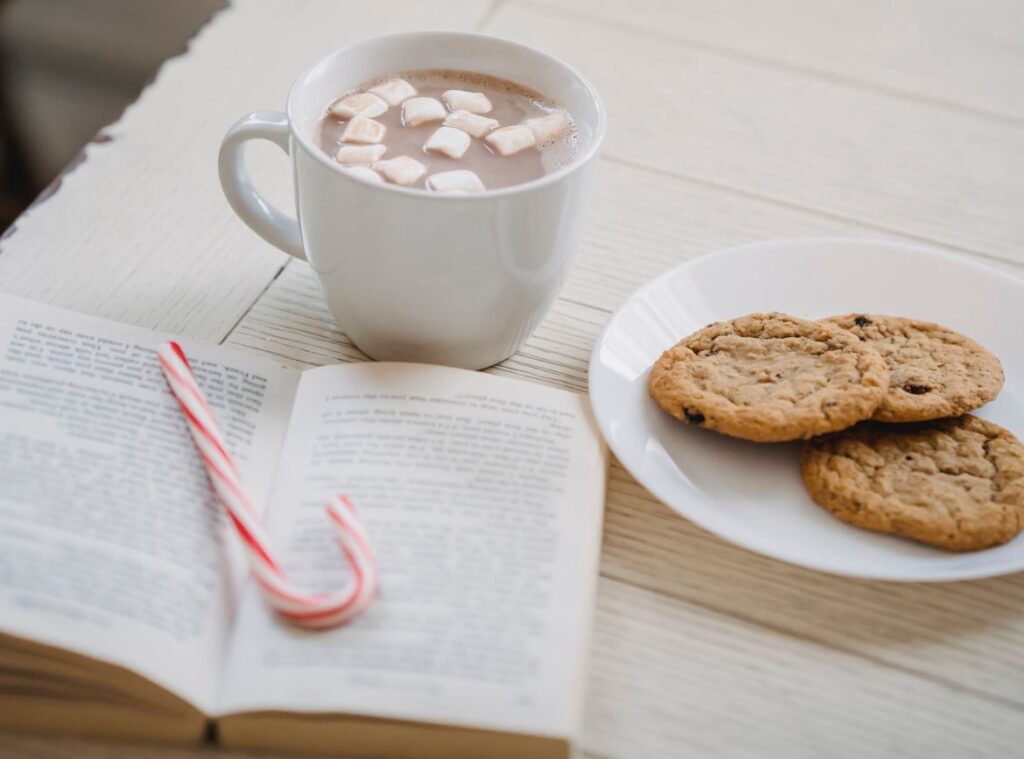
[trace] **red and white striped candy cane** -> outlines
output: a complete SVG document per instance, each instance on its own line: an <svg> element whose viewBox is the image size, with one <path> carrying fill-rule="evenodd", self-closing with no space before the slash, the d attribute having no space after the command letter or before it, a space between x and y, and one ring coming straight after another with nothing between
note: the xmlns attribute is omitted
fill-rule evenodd
<svg viewBox="0 0 1024 759"><path fill-rule="evenodd" d="M292 586L272 551L264 528L242 484L236 463L228 452L223 435L197 383L185 354L176 342L166 341L158 348L158 357L170 387L186 418L190 432L216 492L243 543L251 570L269 605L290 622L307 628L330 628L352 620L368 607L377 588L378 579L375 559L351 501L344 495L334 495L327 507L327 516L334 527L340 547L351 570L351 579L343 589L332 593L307 593Z"/></svg>

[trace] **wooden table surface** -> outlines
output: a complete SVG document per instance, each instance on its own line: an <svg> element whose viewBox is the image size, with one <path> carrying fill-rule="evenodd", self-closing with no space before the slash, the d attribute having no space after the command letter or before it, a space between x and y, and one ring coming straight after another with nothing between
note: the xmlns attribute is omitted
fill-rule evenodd
<svg viewBox="0 0 1024 759"><path fill-rule="evenodd" d="M220 137L236 117L249 110L282 108L292 76L326 51L377 32L425 28L476 29L534 44L580 68L603 93L610 111L610 127L593 208L575 267L550 315L522 350L493 371L585 392L587 356L604 321L632 290L661 271L711 250L755 240L829 234L924 242L1024 277L1024 4L1016 0L704 0L477 0L338 2L327 0L246 0L217 15L182 56L165 63L154 84L85 153L85 159L0 240L0 289L80 311L269 354L299 366L363 358L329 319L306 266L263 243L232 214L220 193L215 166ZM658 503L617 464L611 470L586 714L585 749L591 758L682 757L1024 757L1024 575L944 585L868 583L818 574L747 553L702 531ZM0 734L2 757L80 756L185 759L210 752ZM288 161L273 146L261 145L251 153L255 179L281 207L291 207Z"/></svg>

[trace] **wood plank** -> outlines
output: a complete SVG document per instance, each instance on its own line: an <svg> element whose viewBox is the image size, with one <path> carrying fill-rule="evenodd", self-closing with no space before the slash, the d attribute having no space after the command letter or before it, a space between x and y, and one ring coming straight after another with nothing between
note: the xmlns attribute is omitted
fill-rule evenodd
<svg viewBox="0 0 1024 759"><path fill-rule="evenodd" d="M901 0L862 0L854 4L840 0L778 0L768 3L745 0L721 0L711 3L694 0L638 0L626 4L615 0L524 0L557 11L604 19L617 27L630 27L723 55L749 59L768 66L790 68L875 89L958 108L972 109L998 118L1024 121L1024 47L1020 43L1020 31L1024 26L1024 5L1014 0Z"/></svg>
<svg viewBox="0 0 1024 759"><path fill-rule="evenodd" d="M832 757L990 757L1019 755L1024 726L1020 712L975 696L772 631L727 616L611 580L601 582L592 651L586 747L595 753L607 757L724 757L775 757L821 759Z"/></svg>
<svg viewBox="0 0 1024 759"><path fill-rule="evenodd" d="M565 298L609 311L618 307L628 294L660 272L703 253L759 240L804 237L852 236L906 242L919 242L911 237L878 230L874 227L772 202L764 202L725 189L688 181L664 173L641 170L608 159L599 166L597 186L579 254L562 292ZM976 255L977 259L1008 273L1024 277L1024 266Z"/></svg>
<svg viewBox="0 0 1024 759"><path fill-rule="evenodd" d="M0 242L0 290L125 322L163 329L214 342L224 337L278 271L287 257L255 236L234 215L220 193L215 161L221 136L236 118L250 110L282 108L291 79L311 62L335 47L374 33L415 28L470 28L483 17L491 0L457 0L437 6L405 0L385 0L368 4L356 14L330 0L312 0L303 4L243 0L217 16L192 42L189 54L165 63L156 80L122 118L104 131L104 141L87 146L81 165L64 176L57 191L25 213ZM259 145L250 153L254 178L271 199L287 209L292 202L289 162L273 145Z"/></svg>
<svg viewBox="0 0 1024 759"><path fill-rule="evenodd" d="M1009 260L1024 262L1024 128L809 75L687 47L673 40L539 8L509 4L501 7L486 30L536 45L573 64L590 77L606 99L610 117L606 154L616 158L883 229Z"/></svg>

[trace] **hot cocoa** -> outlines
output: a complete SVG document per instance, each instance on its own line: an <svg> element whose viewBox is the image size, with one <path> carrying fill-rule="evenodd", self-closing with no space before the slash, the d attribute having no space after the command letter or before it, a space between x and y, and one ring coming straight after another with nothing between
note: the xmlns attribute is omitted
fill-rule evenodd
<svg viewBox="0 0 1024 759"><path fill-rule="evenodd" d="M317 128L316 141L321 148L345 170L366 181L389 183L446 194L474 193L525 183L556 170L573 160L578 137L571 115L537 93L503 79L463 71L423 70L381 76L343 95L329 105Z"/></svg>

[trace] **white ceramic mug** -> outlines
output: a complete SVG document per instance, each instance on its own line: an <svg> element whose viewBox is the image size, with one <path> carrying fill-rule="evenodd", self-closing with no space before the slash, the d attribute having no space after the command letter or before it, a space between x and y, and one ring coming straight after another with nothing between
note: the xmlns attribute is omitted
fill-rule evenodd
<svg viewBox="0 0 1024 759"><path fill-rule="evenodd" d="M227 133L220 149L219 170L224 193L236 213L265 240L312 265L329 307L339 325L360 349L375 359L438 363L474 369L493 365L514 353L544 316L560 288L579 236L582 204L605 128L605 110L593 87L570 67L535 49L498 38L466 33L427 32L389 35L363 41L329 55L300 75L291 88L285 112L254 112L240 119ZM573 114L580 134L575 160L551 174L523 184L473 195L443 196L398 186L365 182L347 174L314 143L314 131L328 104L346 91L383 74L418 69L466 70L507 79L539 92ZM298 222L271 206L252 185L243 161L243 145L250 139L268 139L292 155Z"/></svg>

